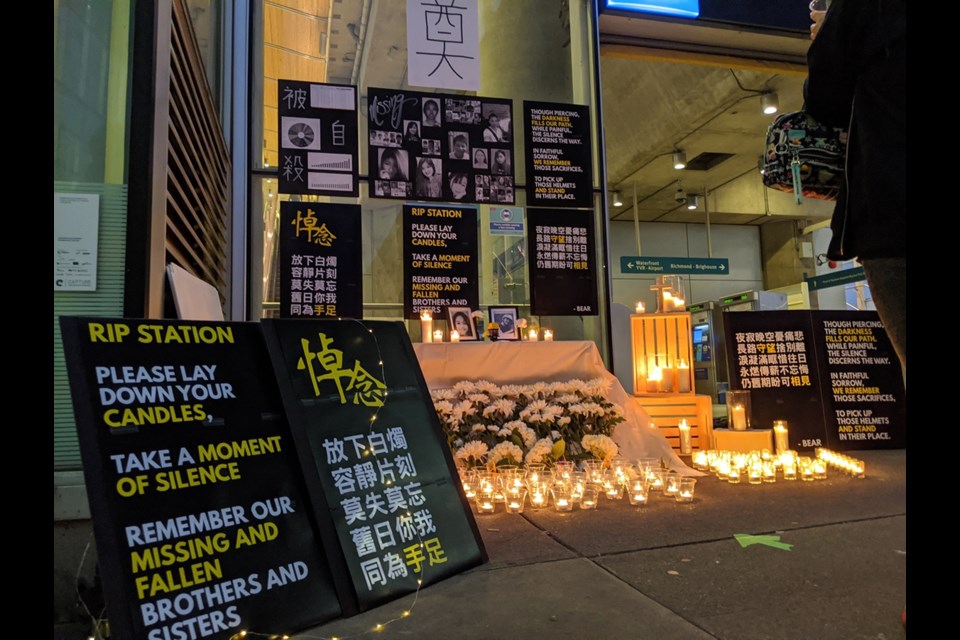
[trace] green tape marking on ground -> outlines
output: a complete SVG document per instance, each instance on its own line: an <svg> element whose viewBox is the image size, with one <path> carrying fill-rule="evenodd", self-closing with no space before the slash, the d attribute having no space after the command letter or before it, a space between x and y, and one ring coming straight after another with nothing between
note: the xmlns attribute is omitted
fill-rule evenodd
<svg viewBox="0 0 960 640"><path fill-rule="evenodd" d="M762 535L740 534L734 534L735 538L743 548L756 544L764 545L788 551L790 551L793 545L791 544L780 542L780 535Z"/></svg>

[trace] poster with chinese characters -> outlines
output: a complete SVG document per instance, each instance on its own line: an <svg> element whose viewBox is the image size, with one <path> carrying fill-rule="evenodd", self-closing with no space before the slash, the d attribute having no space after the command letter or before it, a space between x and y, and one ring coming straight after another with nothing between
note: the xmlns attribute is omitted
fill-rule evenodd
<svg viewBox="0 0 960 640"><path fill-rule="evenodd" d="M280 205L279 250L280 290L280 317L363 318L362 276L361 221L359 205L282 201Z"/></svg>
<svg viewBox="0 0 960 640"><path fill-rule="evenodd" d="M346 615L392 600L487 561L485 551L419 366L403 323L386 321L265 319L261 323L297 446L314 510L326 520L319 525L328 553L339 555L335 564L345 563L353 594L340 594Z"/></svg>
<svg viewBox="0 0 960 640"><path fill-rule="evenodd" d="M477 0L407 0L407 35L408 83L413 86L428 87L452 90L478 91L480 87L479 58L479 33Z"/></svg>
<svg viewBox="0 0 960 640"><path fill-rule="evenodd" d="M460 307L479 308L477 209L472 207L404 205L403 213L404 314L405 318L416 318L424 311L430 311L435 319L441 317L448 307Z"/></svg>
<svg viewBox="0 0 960 640"><path fill-rule="evenodd" d="M788 421L790 447L799 450L824 447L840 450L898 448L904 447L905 397L899 363L875 312L863 311L747 311L724 313L724 324L731 389L750 390L752 428L772 428L774 419Z"/></svg>
<svg viewBox="0 0 960 640"><path fill-rule="evenodd" d="M524 101L525 153L528 206L545 206L583 208L593 208L591 124L588 107L556 103Z"/></svg>
<svg viewBox="0 0 960 640"><path fill-rule="evenodd" d="M337 196L358 196L358 132L356 87L285 80L278 80L279 192L285 194L303 194Z"/></svg>
<svg viewBox="0 0 960 640"><path fill-rule="evenodd" d="M270 635L313 626L342 615L333 583L333 573L320 545L289 428L259 326L255 323L234 323L61 317L60 321L98 557L113 638L175 638L198 637L225 640L244 630Z"/></svg>
<svg viewBox="0 0 960 640"><path fill-rule="evenodd" d="M581 211L531 208L527 210L529 271L530 275L531 313L535 315L598 315L598 301L593 212Z"/></svg>
<svg viewBox="0 0 960 640"><path fill-rule="evenodd" d="M392 89L368 88L368 160L369 192L371 197L426 201L513 204L515 199L514 123L512 117L512 100L488 98L477 96L422 93Z"/></svg>

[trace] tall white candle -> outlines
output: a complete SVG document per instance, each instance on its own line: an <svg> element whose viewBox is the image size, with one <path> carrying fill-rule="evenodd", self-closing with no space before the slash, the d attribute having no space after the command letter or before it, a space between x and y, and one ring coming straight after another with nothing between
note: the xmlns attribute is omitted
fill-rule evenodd
<svg viewBox="0 0 960 640"><path fill-rule="evenodd" d="M789 438L787 425L786 421L780 420L776 420L774 423L775 451L779 454L789 450Z"/></svg>
<svg viewBox="0 0 960 640"><path fill-rule="evenodd" d="M746 422L745 407L741 404L737 404L732 407L733 429L740 431L746 430Z"/></svg>
<svg viewBox="0 0 960 640"><path fill-rule="evenodd" d="M430 343L433 339L433 331L432 327L433 323L432 316L429 311L425 311L420 314L421 328L421 340L425 343Z"/></svg>
<svg viewBox="0 0 960 640"><path fill-rule="evenodd" d="M682 358L679 362L677 369L677 391L680 393L689 393L691 389L690 370L689 365Z"/></svg>
<svg viewBox="0 0 960 640"><path fill-rule="evenodd" d="M680 450L681 454L689 454L692 452L691 429L686 420L682 418L678 426L680 438Z"/></svg>
<svg viewBox="0 0 960 640"><path fill-rule="evenodd" d="M662 371L660 367L654 366L647 377L646 390L649 393L660 392L663 376Z"/></svg>

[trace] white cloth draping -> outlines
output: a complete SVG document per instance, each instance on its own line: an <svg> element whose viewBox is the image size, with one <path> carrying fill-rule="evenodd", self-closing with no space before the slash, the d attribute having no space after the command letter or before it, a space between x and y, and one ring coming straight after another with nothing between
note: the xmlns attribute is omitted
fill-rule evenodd
<svg viewBox="0 0 960 640"><path fill-rule="evenodd" d="M588 380L600 378L611 382L607 399L623 407L626 420L615 427L612 436L625 460L633 460L643 457L662 458L668 467L687 475L704 475L685 464L676 454L666 439L651 422L650 416L622 386L617 378L606 369L596 344L590 341L496 341L492 342L431 343L413 343L414 349L427 384L431 390L453 387L457 382L486 380L496 384L531 384L537 382L563 382L575 379Z"/></svg>

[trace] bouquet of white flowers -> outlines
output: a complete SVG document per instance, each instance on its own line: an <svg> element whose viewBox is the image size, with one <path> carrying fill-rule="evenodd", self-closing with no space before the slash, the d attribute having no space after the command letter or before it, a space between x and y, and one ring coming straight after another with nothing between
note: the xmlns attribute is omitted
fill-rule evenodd
<svg viewBox="0 0 960 640"><path fill-rule="evenodd" d="M579 460L594 457L607 460L615 455L617 446L610 437L615 426L625 420L623 408L605 399L611 382L601 379L586 381L576 380L560 383L539 382L529 385L497 385L487 381L463 381L450 388L431 391L434 405L456 460L469 465L485 464L493 467L500 464L551 463L561 458Z"/></svg>

